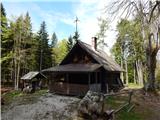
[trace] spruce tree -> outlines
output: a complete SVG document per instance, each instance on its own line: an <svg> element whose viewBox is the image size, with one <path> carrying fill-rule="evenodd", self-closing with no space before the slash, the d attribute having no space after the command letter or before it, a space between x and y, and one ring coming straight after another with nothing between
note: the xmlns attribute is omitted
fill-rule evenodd
<svg viewBox="0 0 160 120"><path fill-rule="evenodd" d="M51 48L50 48L48 43L49 39L48 38L48 34L46 30L46 23L43 21L40 27L40 29L38 33L37 40L39 45L38 46L38 47L37 56L38 54L37 59L37 63L39 63L39 69L41 70L52 66L52 61L51 52Z"/></svg>
<svg viewBox="0 0 160 120"><path fill-rule="evenodd" d="M77 30L74 34L73 38L76 43L79 39L79 35L80 36Z"/></svg>
<svg viewBox="0 0 160 120"><path fill-rule="evenodd" d="M13 54L12 51L13 43L13 39L9 38L11 37L10 28L8 27L6 15L5 8L4 9L2 2L1 5L1 15L0 19L1 23L0 30L1 28L1 62L0 60L1 66L1 72L2 70L1 74L2 72L1 76L3 82L3 80L7 80L11 79L11 74L10 70L12 69L11 67L11 63Z"/></svg>
<svg viewBox="0 0 160 120"><path fill-rule="evenodd" d="M55 32L54 32L51 39L52 40L51 45L51 47L55 47L58 41L58 39Z"/></svg>
<svg viewBox="0 0 160 120"><path fill-rule="evenodd" d="M51 46L52 60L52 66L55 66L56 64L56 53L54 52L54 48L55 49L57 45L58 39L55 32L54 32L51 39Z"/></svg>
<svg viewBox="0 0 160 120"><path fill-rule="evenodd" d="M68 39L67 45L68 49L69 52L72 48L74 44L74 42L72 36L70 35Z"/></svg>
<svg viewBox="0 0 160 120"><path fill-rule="evenodd" d="M24 19L23 26L24 24L23 32L24 30L23 34L24 38L23 39L22 48L26 50L25 51L23 55L23 62L25 62L25 64L22 64L23 68L23 71L21 72L25 72L23 74L27 73L29 71L34 69L35 59L35 53L34 55L35 51L35 45L33 37L32 28L31 19L28 12L27 12L25 16L24 15Z"/></svg>

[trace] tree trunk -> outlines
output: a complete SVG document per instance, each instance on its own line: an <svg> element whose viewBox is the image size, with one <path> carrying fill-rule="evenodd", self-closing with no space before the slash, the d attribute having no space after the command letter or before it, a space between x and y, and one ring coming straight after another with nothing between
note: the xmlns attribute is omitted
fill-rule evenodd
<svg viewBox="0 0 160 120"><path fill-rule="evenodd" d="M134 84L137 84L136 77L136 65L134 63Z"/></svg>
<svg viewBox="0 0 160 120"><path fill-rule="evenodd" d="M143 77L142 64L139 60L136 60L136 65L137 77L138 83L139 85L143 85Z"/></svg>
<svg viewBox="0 0 160 120"><path fill-rule="evenodd" d="M128 69L127 60L125 60L125 64L126 76L126 83L128 86L129 81L128 80Z"/></svg>
<svg viewBox="0 0 160 120"><path fill-rule="evenodd" d="M151 38L153 34L150 34L149 38L149 42L148 46L146 50L147 63L148 75L148 83L147 90L151 91L155 91L155 76L156 62L157 62L156 60L156 56L159 49L159 45L158 40L159 42L158 33L157 36L157 41L156 45L157 43L156 47L153 48L153 47L152 43Z"/></svg>
<svg viewBox="0 0 160 120"><path fill-rule="evenodd" d="M155 76L156 62L156 56L157 52L153 52L157 50L154 50L151 55L147 54L147 61L148 75L148 86L147 90L152 91L156 90L155 89Z"/></svg>
<svg viewBox="0 0 160 120"><path fill-rule="evenodd" d="M19 60L17 67L17 74L16 83L17 81L16 85L16 89L17 91L19 87L19 83L20 73L20 62Z"/></svg>
<svg viewBox="0 0 160 120"><path fill-rule="evenodd" d="M124 75L122 71L121 73L121 79L124 84ZM121 59L121 67L123 70L123 61Z"/></svg>
<svg viewBox="0 0 160 120"><path fill-rule="evenodd" d="M123 52L121 47L121 67L123 70L123 58L122 55L123 57ZM122 71L120 76L123 83L124 83L124 75Z"/></svg>
<svg viewBox="0 0 160 120"><path fill-rule="evenodd" d="M15 54L14 57L14 87L16 91L17 85L16 87L17 83L16 85L17 81L17 68L16 70L17 66L16 53L13 53ZM16 50L14 51L16 52Z"/></svg>

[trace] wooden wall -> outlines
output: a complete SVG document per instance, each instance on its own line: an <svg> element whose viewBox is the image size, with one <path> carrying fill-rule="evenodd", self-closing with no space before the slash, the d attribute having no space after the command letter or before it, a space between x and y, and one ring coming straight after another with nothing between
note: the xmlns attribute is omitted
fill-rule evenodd
<svg viewBox="0 0 160 120"><path fill-rule="evenodd" d="M50 92L54 92L59 94L72 95L85 95L89 89L89 86L88 85L80 84L73 84L71 83L67 84L69 83L59 82L55 82L57 83L52 83L50 86Z"/></svg>

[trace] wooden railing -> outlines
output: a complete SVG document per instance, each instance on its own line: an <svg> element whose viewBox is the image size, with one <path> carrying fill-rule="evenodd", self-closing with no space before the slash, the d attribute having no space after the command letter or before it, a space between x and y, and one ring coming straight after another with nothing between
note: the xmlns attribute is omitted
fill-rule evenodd
<svg viewBox="0 0 160 120"><path fill-rule="evenodd" d="M57 82L55 83L51 86L49 87L53 87L51 89L53 90L51 91L59 94L74 95L85 95L89 89L89 86L87 85L82 84L78 84L68 83L70 84L61 82Z"/></svg>

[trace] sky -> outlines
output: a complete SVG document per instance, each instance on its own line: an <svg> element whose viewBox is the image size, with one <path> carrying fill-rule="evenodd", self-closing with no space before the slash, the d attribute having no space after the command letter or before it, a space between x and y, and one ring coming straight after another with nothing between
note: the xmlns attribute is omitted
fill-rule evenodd
<svg viewBox="0 0 160 120"><path fill-rule="evenodd" d="M75 20L77 16L79 20L78 25L78 31L80 35L80 39L85 42L89 44L91 44L91 38L95 36L99 30L98 21L98 17L106 18L106 16L109 22L109 28L106 33L105 43L109 46L105 48L105 51L109 54L110 54L110 50L115 42L116 40L116 34L117 36L116 27L117 23L120 18L117 18L113 20L115 21L111 21L111 16L108 14L103 11L105 11L105 7L111 4L112 0L2 0L3 5L6 10L7 16L10 20L14 20L17 16L24 15L25 15L28 11L31 18L33 32L36 33L40 29L40 25L44 20L46 23L47 31L50 39L54 31L55 32L58 38L58 40L67 39L71 34L73 37L75 30ZM159 59L160 57L160 51L159 53Z"/></svg>
<svg viewBox="0 0 160 120"><path fill-rule="evenodd" d="M78 31L80 35L80 39L85 42L91 44L91 38L95 36L99 30L98 22L98 18L101 17L106 17L107 15L104 11L105 6L109 4L111 0L59 0L8 0L2 0L4 7L6 10L7 16L10 20L14 20L16 17L22 15L20 14L26 15L24 14L28 11L31 18L32 26L32 31L36 33L40 28L40 24L44 21L46 22L47 30L50 39L54 31L55 32L58 38L58 40L67 39L71 34L73 37L75 30L75 22L76 16L77 16L79 20L78 25ZM116 37L115 28L116 24L113 24L107 32L106 43L108 44L108 48L106 48L106 49L108 53L110 48L111 48L115 41L115 35Z"/></svg>

